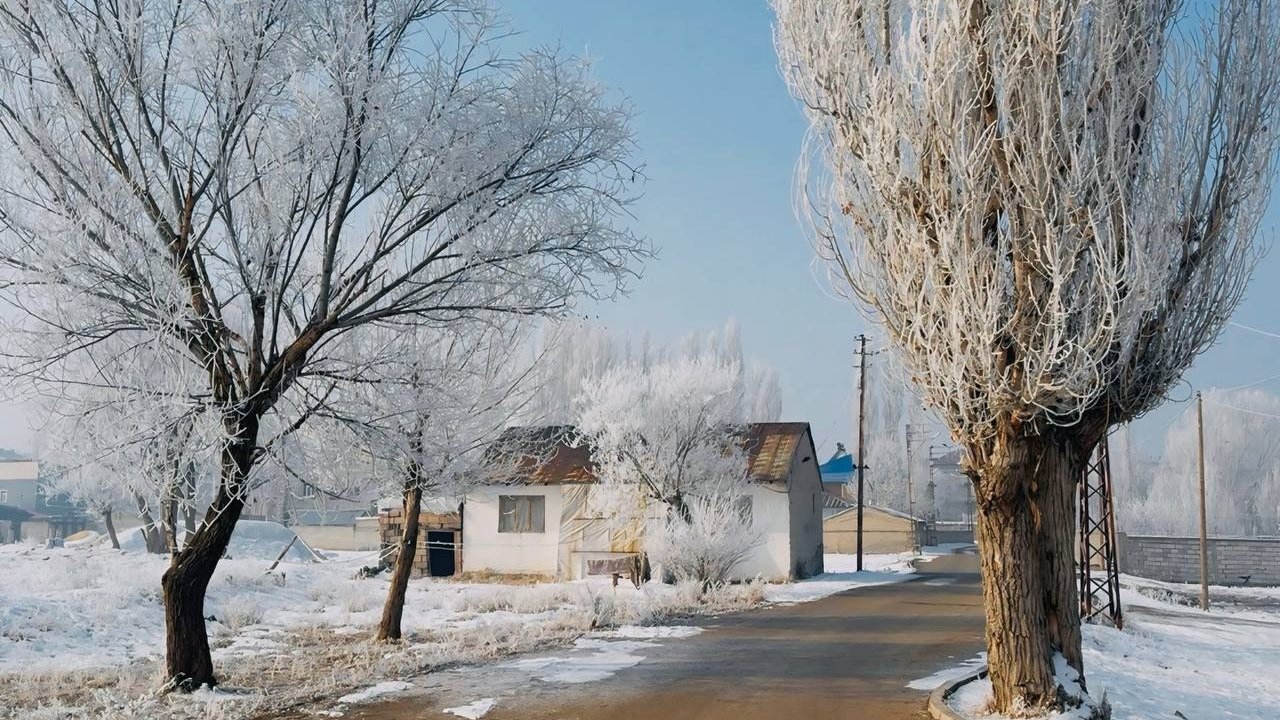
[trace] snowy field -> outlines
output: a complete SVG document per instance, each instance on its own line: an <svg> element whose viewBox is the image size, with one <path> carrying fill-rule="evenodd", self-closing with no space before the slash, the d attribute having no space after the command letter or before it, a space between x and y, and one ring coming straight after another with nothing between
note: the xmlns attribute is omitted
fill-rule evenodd
<svg viewBox="0 0 1280 720"><path fill-rule="evenodd" d="M1125 590L1126 629L1122 631L1095 625L1084 626L1084 654L1086 675L1091 693L1098 699L1104 691L1117 720L1165 720L1183 718L1190 720L1273 720L1280 717L1280 612L1203 612L1181 604L1164 602ZM999 716L983 715L980 710L991 692L986 680L965 685L951 703L970 717L994 720ZM1253 597L1280 597L1280 588L1213 588L1216 595L1244 594ZM1060 720L1077 717L1066 713Z"/></svg>
<svg viewBox="0 0 1280 720"><path fill-rule="evenodd" d="M815 599L855 587L903 580L912 569L900 556L868 556L869 573L852 573L852 557L827 555L828 574L792 585L744 584L717 589L700 599L695 587L649 584L638 591L625 583L614 589L605 578L586 582L509 585L417 580L411 583L405 607L406 642L395 647L370 641L388 584L385 577L355 578L357 570L375 559L368 554L340 554L323 563L287 561L268 574L269 560L243 558L222 560L209 589L206 611L214 658L225 687L215 693L198 693L192 698L157 694L164 648L160 579L167 562L164 557L116 550L104 545L49 549L27 545L0 545L4 581L0 594L0 717L48 720L78 718L207 717L215 707L219 718L249 717L275 708L307 705L342 697L350 704L397 691L397 680L457 662L480 662L534 649L570 644L587 633L609 628L640 639L671 620L749 608L766 602L789 603Z"/></svg>

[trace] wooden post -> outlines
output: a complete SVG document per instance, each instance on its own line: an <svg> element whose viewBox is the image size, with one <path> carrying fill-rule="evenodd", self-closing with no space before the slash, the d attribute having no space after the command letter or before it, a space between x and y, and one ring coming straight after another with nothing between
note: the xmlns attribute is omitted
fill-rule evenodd
<svg viewBox="0 0 1280 720"><path fill-rule="evenodd" d="M859 409L857 454L855 458L857 474L857 498L856 533L856 571L861 572L864 568L864 475L865 429L866 349L866 334L860 334L857 338L859 345L858 353L860 358L859 381Z"/></svg>
<svg viewBox="0 0 1280 720"><path fill-rule="evenodd" d="M1197 391L1198 453L1199 516L1200 544L1201 604L1201 609L1207 611L1209 608L1207 538L1206 485L1204 451L1204 431L1202 394Z"/></svg>

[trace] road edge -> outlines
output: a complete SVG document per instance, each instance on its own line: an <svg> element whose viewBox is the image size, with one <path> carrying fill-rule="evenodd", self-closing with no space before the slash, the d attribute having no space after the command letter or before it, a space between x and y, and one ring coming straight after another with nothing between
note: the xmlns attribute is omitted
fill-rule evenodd
<svg viewBox="0 0 1280 720"><path fill-rule="evenodd" d="M947 705L946 700L961 687L969 683L987 676L989 668L985 664L979 668L958 678L946 682L936 688L929 694L928 709L930 716L936 720L967 720Z"/></svg>

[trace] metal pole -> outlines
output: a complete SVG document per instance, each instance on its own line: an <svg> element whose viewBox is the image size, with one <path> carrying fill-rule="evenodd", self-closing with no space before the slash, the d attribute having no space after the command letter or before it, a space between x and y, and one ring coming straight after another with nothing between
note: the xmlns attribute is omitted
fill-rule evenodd
<svg viewBox="0 0 1280 720"><path fill-rule="evenodd" d="M1197 392L1198 452L1199 515L1200 545L1201 603L1201 609L1207 611L1209 608L1207 541L1206 484L1205 478L1203 404L1201 392Z"/></svg>
<svg viewBox="0 0 1280 720"><path fill-rule="evenodd" d="M914 512L914 506L912 476L912 425L908 423L906 427L906 449L907 471L908 513L910 520L912 543L912 551L918 554L920 550L920 545Z"/></svg>
<svg viewBox="0 0 1280 720"><path fill-rule="evenodd" d="M857 338L859 345L858 353L860 357L859 384L859 409L857 454L855 459L857 472L857 495L856 542L857 555L856 562L856 571L861 572L864 567L863 561L864 553L863 535L864 523L864 471L865 433L864 422L865 418L866 360L866 334L860 334Z"/></svg>

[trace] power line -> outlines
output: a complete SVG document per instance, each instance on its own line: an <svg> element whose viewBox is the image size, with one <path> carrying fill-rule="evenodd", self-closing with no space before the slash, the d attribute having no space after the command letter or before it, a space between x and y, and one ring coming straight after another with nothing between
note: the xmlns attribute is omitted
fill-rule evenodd
<svg viewBox="0 0 1280 720"><path fill-rule="evenodd" d="M1229 321L1228 324L1235 327L1276 339L1280 339L1280 334L1273 333L1256 328L1240 323L1233 321Z"/></svg>
<svg viewBox="0 0 1280 720"><path fill-rule="evenodd" d="M1209 404L1256 416L1280 420L1280 415L1251 410L1220 402L1213 400L1204 400Z"/></svg>

